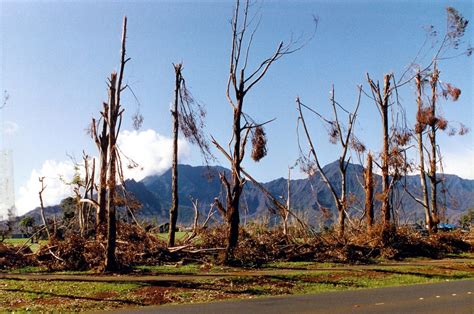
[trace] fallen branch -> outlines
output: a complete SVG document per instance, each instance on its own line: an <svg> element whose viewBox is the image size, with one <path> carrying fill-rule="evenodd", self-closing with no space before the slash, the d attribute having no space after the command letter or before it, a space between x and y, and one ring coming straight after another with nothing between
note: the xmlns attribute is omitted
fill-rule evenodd
<svg viewBox="0 0 474 314"><path fill-rule="evenodd" d="M185 251L185 252L193 254L197 253L206 252L218 251L225 250L225 248L204 248L206 249L201 249L189 250Z"/></svg>
<svg viewBox="0 0 474 314"><path fill-rule="evenodd" d="M168 248L168 251L171 253L173 253L181 251L186 248L190 247L190 245L185 245L181 246L173 247Z"/></svg>
<svg viewBox="0 0 474 314"><path fill-rule="evenodd" d="M53 246L53 247L48 247L48 250L51 255L58 260L64 263L65 261L65 260L55 254L51 251L51 248L56 247L57 246Z"/></svg>

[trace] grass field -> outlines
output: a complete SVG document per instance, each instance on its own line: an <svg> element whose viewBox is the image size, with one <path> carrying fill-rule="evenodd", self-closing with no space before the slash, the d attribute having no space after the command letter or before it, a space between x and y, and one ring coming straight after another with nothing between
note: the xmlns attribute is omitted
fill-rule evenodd
<svg viewBox="0 0 474 314"><path fill-rule="evenodd" d="M41 268L29 268L10 273L21 277L6 279L0 273L0 311L87 311L104 310L170 303L183 303L206 302L225 299L250 298L275 295L314 293L405 285L474 278L474 255L464 256L460 258L440 260L413 260L409 262L397 263L353 266L328 263L272 263L263 268L254 270L195 264L150 266L136 267L133 275L124 275L110 279L90 273L54 273L65 277L51 279L48 274L39 272L41 277L29 281L30 272L38 272ZM72 274L80 275L71 279ZM159 282L156 278L164 279Z"/></svg>
<svg viewBox="0 0 474 314"><path fill-rule="evenodd" d="M182 240L189 234L188 232L184 232L180 231L175 233L175 239L178 241ZM156 234L158 238L163 240L166 241L168 240L168 233L159 233L157 234Z"/></svg>
<svg viewBox="0 0 474 314"><path fill-rule="evenodd" d="M9 244L11 244L17 246L21 246L25 244L28 240L29 239L19 238L8 238L4 240L4 243ZM39 249L40 245L46 244L47 242L47 240L40 240L39 243L34 243L28 242L27 244L33 252L35 252Z"/></svg>

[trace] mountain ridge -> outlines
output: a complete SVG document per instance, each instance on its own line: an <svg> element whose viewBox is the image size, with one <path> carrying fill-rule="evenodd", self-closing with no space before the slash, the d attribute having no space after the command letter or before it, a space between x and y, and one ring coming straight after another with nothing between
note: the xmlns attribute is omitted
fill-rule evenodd
<svg viewBox="0 0 474 314"><path fill-rule="evenodd" d="M215 197L225 197L218 174L223 172L226 176L230 176L230 170L221 166L193 166L180 164L178 168L179 192L180 203L179 214L179 223L190 223L193 214L191 198L200 202L202 210L208 210ZM131 179L125 181L126 189L134 195L142 204L142 208L137 212L137 216L142 219L153 219L162 222L168 220L168 210L171 204L171 168L159 175L149 176L139 181ZM335 218L335 208L332 197L328 190L319 173L307 178L290 180L291 198L291 208L298 212L306 212L311 223L316 223L317 217L321 215L321 207L329 208ZM464 179L456 175L445 174L445 184L449 194L446 199L447 207L447 216L455 219L468 209L474 207L474 180ZM246 182L241 202L242 212L245 219L262 217L267 214L270 204L258 188L250 182ZM347 180L348 194L352 194L357 204L363 204L363 189L361 185L364 168L360 165L350 164L347 171ZM399 214L400 218L419 221L423 216L423 210L420 205L405 193L399 182L395 190L401 194L399 201L404 209ZM281 177L261 184L277 198L286 199L287 191L287 179ZM338 160L327 165L323 168L328 178L338 191L340 188L340 177L338 167ZM419 197L420 184L418 175L410 175L403 178L409 188ZM380 176L375 173L376 191L380 191ZM22 216L33 215L38 218L38 208ZM45 212L58 212L58 206L53 206ZM352 214L357 213L358 210L353 209Z"/></svg>

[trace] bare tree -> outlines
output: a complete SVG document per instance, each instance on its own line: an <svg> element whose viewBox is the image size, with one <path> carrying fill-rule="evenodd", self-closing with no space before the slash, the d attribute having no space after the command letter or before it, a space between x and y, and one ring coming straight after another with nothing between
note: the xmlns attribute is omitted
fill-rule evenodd
<svg viewBox="0 0 474 314"><path fill-rule="evenodd" d="M443 182L443 177L439 175L438 168L442 169L442 159L440 155L440 148L437 142L437 135L438 131L448 131L450 135L454 135L457 130L448 128L449 122L441 115L437 111L439 96L450 98L454 101L458 100L462 91L449 83L440 83L439 77L440 73L435 62L433 68L433 72L425 74L423 77L420 71L416 77L417 97L418 108L416 119L415 132L417 136L419 158L420 160L420 179L423 191L422 192L423 198L420 200L411 193L407 193L425 208L425 219L427 227L430 232L436 232L438 223L440 222L440 215L438 203L438 185ZM423 105L422 96L424 93L423 82L429 83L431 94L427 97L427 105ZM465 135L469 130L462 125L458 135ZM425 169L425 155L428 160L428 170ZM429 180L430 193L428 193L428 185L426 181L427 176ZM428 143L424 144L424 135L427 136ZM438 92L441 87L442 93Z"/></svg>
<svg viewBox="0 0 474 314"><path fill-rule="evenodd" d="M46 231L48 238L48 240L51 240L51 236L47 222L45 215L44 209L43 198L43 192L45 191L46 187L44 184L44 181L45 177L40 177L39 180L41 187L39 192L40 208L40 212L44 227Z"/></svg>
<svg viewBox="0 0 474 314"><path fill-rule="evenodd" d="M422 191L422 200L417 201L424 207L425 213L425 221L426 225L431 233L433 226L433 221L432 216L430 211L430 207L428 199L428 191L426 179L425 162L424 157L423 132L426 128L426 126L423 122L423 113L422 90L422 76L419 70L415 79L417 92L417 120L415 130L417 141L418 146L419 160L420 180Z"/></svg>
<svg viewBox="0 0 474 314"><path fill-rule="evenodd" d="M428 137L430 141L431 152L429 156L429 161L430 167L428 175L430 181L431 193L430 201L432 221L432 226L429 227L431 231L436 232L439 221L437 198L438 191L437 186L441 181L437 176L437 165L440 161L437 156L438 147L437 146L436 135L440 119L436 117L437 101L437 87L439 79L439 73L436 62L435 62L432 74L430 78L431 94L430 114L433 120L438 120L436 121L430 121L429 126L430 130L428 134Z"/></svg>
<svg viewBox="0 0 474 314"><path fill-rule="evenodd" d="M172 202L171 207L169 213L169 233L168 246L172 248L175 244L175 236L176 226L178 214L178 204L179 200L178 191L178 124L179 126L178 112L179 92L180 90L182 77L181 70L181 63L174 66L176 78L175 81L175 96L173 109L171 113L173 117L173 146L172 169L172 186L171 190L172 194Z"/></svg>
<svg viewBox="0 0 474 314"><path fill-rule="evenodd" d="M95 188L94 179L95 181L95 159L93 158L91 159L84 151L83 156L83 164L81 165L75 163L75 167L77 171L72 183L75 184L74 191L78 200L79 200L80 206L78 206L78 215L77 215L79 226L80 235L83 236L88 228L91 208L98 208L98 203L93 199ZM80 167L84 168L84 180L79 173L79 169ZM89 164L92 159L92 165Z"/></svg>
<svg viewBox="0 0 474 314"><path fill-rule="evenodd" d="M422 199L418 199L413 193L407 192L414 199L424 208L426 226L430 232L436 232L437 226L440 220L440 215L438 207L438 186L443 180L439 177L437 169L442 167L436 135L438 130L447 130L448 124L447 120L437 113L438 101L438 96L442 95L446 98L450 97L455 102L462 92L457 88L448 83L441 83L439 78L438 61L454 58L464 55L470 56L472 53L472 48L453 56L447 56L447 53L452 49L456 50L460 47L462 38L467 27L468 23L456 9L449 7L447 9L447 16L446 31L429 64L422 69L418 69L414 77L416 86L417 96L417 109L415 131L417 142L419 159L420 181L422 189ZM431 95L427 99L425 106L423 100L425 83L429 83ZM436 38L437 33L432 26L430 29L430 35ZM423 138L426 133L429 144L429 148L424 142ZM428 160L428 169L425 168L425 155ZM430 193L428 193L428 186L426 176L429 180ZM439 88L442 88L442 93L438 93Z"/></svg>
<svg viewBox="0 0 474 314"><path fill-rule="evenodd" d="M105 266L104 270L108 272L116 270L118 266L116 260L115 252L116 246L116 206L115 202L116 196L116 188L118 172L121 167L119 164L119 154L117 146L117 140L120 130L122 120L123 112L121 105L121 93L126 87L122 86L125 63L131 59L126 58L126 51L125 46L126 40L127 20L124 16L123 24L121 48L120 68L118 74L113 71L108 82L109 94L108 115L106 121L108 129L108 161L107 184L107 242Z"/></svg>
<svg viewBox="0 0 474 314"><path fill-rule="evenodd" d="M202 156L207 164L209 160L214 158L210 152L209 143L204 133L204 118L206 114L204 107L199 102L195 101L188 89L187 89L185 80L182 74L183 67L182 63L174 64L175 74L175 91L173 109L171 113L173 117L173 147L172 170L172 202L170 210L169 235L168 246L175 246L175 233L178 214L179 199L178 194L178 134L180 129L185 138L195 145L199 147Z"/></svg>
<svg viewBox="0 0 474 314"><path fill-rule="evenodd" d="M291 208L291 171L294 167L288 167L287 189L286 205L286 209L283 212L282 218L283 222L283 233L286 237L287 236L289 235L288 226L289 219Z"/></svg>
<svg viewBox="0 0 474 314"><path fill-rule="evenodd" d="M387 228L390 224L391 217L390 194L392 184L390 184L389 172L390 160L390 147L389 124L389 106L391 105L389 100L393 90L390 87L392 76L388 74L384 76L384 80L383 89L381 89L378 81L374 82L367 72L367 79L372 93L373 99L377 107L381 117L383 145L381 155L382 187L381 198L382 204L381 209L384 228Z"/></svg>
<svg viewBox="0 0 474 314"><path fill-rule="evenodd" d="M362 89L359 86L359 95L353 112L349 112L336 102L333 86L331 96L331 103L333 111L333 120L326 119L319 113L313 109L305 105L301 102L298 96L296 100L298 113L298 127L301 122L309 147L309 152L313 160L308 159L302 151L300 145L300 161L307 164L308 173L313 174L312 165L314 164L322 179L328 188L332 196L338 212L338 232L340 237L344 237L345 227L345 223L348 200L347 199L347 188L346 175L350 160L349 149L354 149L358 151L363 151L366 147L353 135L353 126L356 119L360 103ZM319 161L317 150L313 140L309 133L303 112L303 108L308 110L322 120L329 128L329 134L331 143L340 143L341 153L339 159L339 170L341 178L341 188L338 193L335 186L329 179ZM340 121L337 107L341 108L348 116L347 128L344 128Z"/></svg>
<svg viewBox="0 0 474 314"><path fill-rule="evenodd" d="M218 198L214 199L216 206L223 215L228 225L227 242L224 261L229 262L237 245L240 219L239 209L240 199L245 182L244 178L241 173L247 143L249 136L253 136L252 143L253 147L251 157L257 162L266 155L266 137L263 127L267 122L258 124L248 115L244 111L245 98L250 90L261 81L275 61L302 48L303 44L295 48L295 41L290 41L288 45L280 42L273 54L264 60L252 71L247 74L247 69L250 50L257 27L249 34L249 28L252 20L249 16L249 7L250 1L246 0L243 4L237 0L232 20L232 44L230 56L229 75L227 84L226 95L233 112L232 136L229 145L229 153L232 173L229 181L224 174L219 175L226 193L225 207ZM225 152L224 148L213 138L213 143L221 152Z"/></svg>

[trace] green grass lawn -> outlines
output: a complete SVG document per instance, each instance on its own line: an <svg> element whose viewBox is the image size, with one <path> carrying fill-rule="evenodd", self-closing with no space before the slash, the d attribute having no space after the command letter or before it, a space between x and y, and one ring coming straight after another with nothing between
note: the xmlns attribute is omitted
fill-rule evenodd
<svg viewBox="0 0 474 314"><path fill-rule="evenodd" d="M29 239L21 238L6 238L4 241L4 243L13 245L18 246L23 246L28 240ZM39 249L40 246L45 244L49 241L45 240L39 240L39 243L34 243L28 242L27 246L29 246L32 251L35 252Z"/></svg>
<svg viewBox="0 0 474 314"><path fill-rule="evenodd" d="M189 264L180 266L176 265L168 265L154 265L148 266L150 265L138 266L134 267L134 270L147 274L184 274L191 275L198 274L200 270L199 265L195 264Z"/></svg>
<svg viewBox="0 0 474 314"><path fill-rule="evenodd" d="M142 281L134 274L124 275L116 282L111 282L93 273L65 272L53 274L65 274L64 280L54 280L38 278L34 280L0 279L0 311L90 311L107 310L148 305L205 302L227 299L242 299L276 295L317 293L427 283L474 278L474 259L472 256L461 262L450 259L432 261L427 261L423 264L413 265L401 263L382 264L336 267L329 263L304 262L272 263L270 267L259 269L226 268L212 265L203 269L199 264L148 266L139 266L134 269L146 276L186 275L186 281ZM86 282L75 279L68 279L67 275L82 275L90 281ZM30 271L39 271L38 267L16 272L24 274ZM199 275L219 272L213 277Z"/></svg>
<svg viewBox="0 0 474 314"><path fill-rule="evenodd" d="M0 280L0 291L2 291L0 298L0 312L21 311L43 311L47 309L48 312L78 311L97 310L104 310L128 306L138 305L141 303L134 301L134 295L130 295L131 290L132 291L142 286L140 284L128 283L86 282L54 281L28 281Z"/></svg>
<svg viewBox="0 0 474 314"><path fill-rule="evenodd" d="M190 232L179 231L175 233L175 239L178 241L180 241L184 239ZM156 234L158 238L164 241L168 241L168 233L160 233Z"/></svg>

